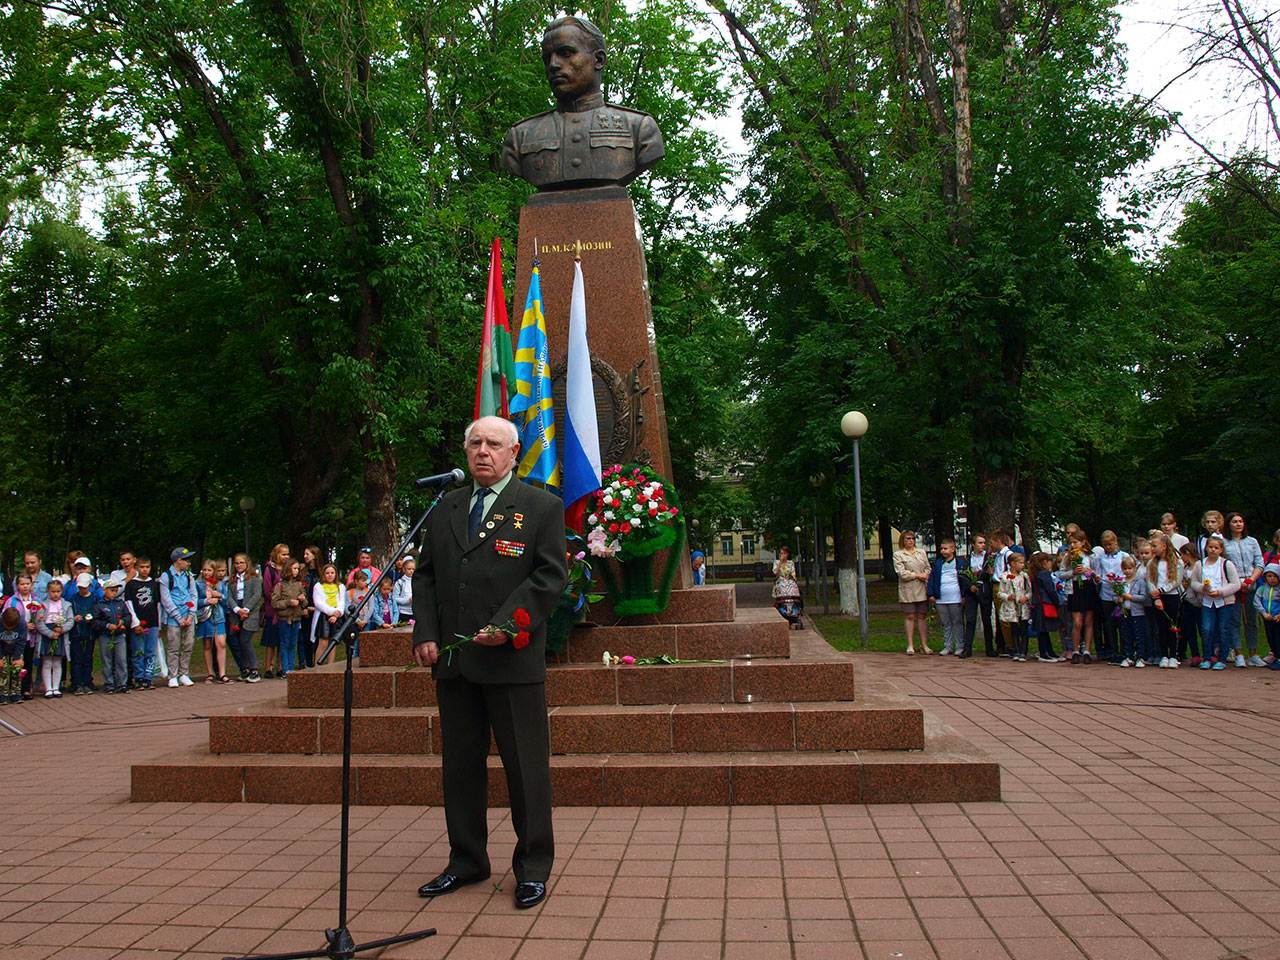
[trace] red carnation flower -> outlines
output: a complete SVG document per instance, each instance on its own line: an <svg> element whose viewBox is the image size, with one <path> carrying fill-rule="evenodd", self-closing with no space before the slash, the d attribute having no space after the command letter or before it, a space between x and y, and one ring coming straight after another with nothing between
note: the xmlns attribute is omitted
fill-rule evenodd
<svg viewBox="0 0 1280 960"><path fill-rule="evenodd" d="M528 612L525 608L517 608L513 615L513 620L515 624L523 630L528 628L531 622L531 618Z"/></svg>
<svg viewBox="0 0 1280 960"><path fill-rule="evenodd" d="M611 523L608 529L610 533L617 533L619 530L619 525L616 523Z"/></svg>
<svg viewBox="0 0 1280 960"><path fill-rule="evenodd" d="M190 609L194 609L195 605L195 603L191 601L185 602L185 606Z"/></svg>
<svg viewBox="0 0 1280 960"><path fill-rule="evenodd" d="M625 534L630 532L632 528L629 522L623 522L621 525L621 532Z"/></svg>
<svg viewBox="0 0 1280 960"><path fill-rule="evenodd" d="M522 630L515 635L512 640L513 647L518 650L523 649L529 645L530 641L530 634L526 631Z"/></svg>

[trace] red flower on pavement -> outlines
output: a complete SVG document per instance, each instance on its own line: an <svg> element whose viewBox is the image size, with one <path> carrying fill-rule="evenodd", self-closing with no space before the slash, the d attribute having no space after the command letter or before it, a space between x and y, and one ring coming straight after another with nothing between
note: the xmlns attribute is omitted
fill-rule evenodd
<svg viewBox="0 0 1280 960"><path fill-rule="evenodd" d="M513 620L516 626L520 628L522 631L527 629L532 621L529 612L524 608L517 608L513 615Z"/></svg>

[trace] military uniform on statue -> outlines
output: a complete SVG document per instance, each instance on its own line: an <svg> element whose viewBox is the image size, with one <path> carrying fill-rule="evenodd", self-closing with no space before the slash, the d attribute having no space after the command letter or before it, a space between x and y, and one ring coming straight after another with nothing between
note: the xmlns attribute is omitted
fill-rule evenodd
<svg viewBox="0 0 1280 960"><path fill-rule="evenodd" d="M512 865L516 880L515 906L526 909L542 901L554 857L545 675L546 621L560 597L567 578L563 502L551 494L521 482L513 474L519 448L515 426L499 417L484 417L467 428L465 447L472 484L449 494L426 523L419 566L413 580L414 654L419 665L433 667L443 735L442 756L444 800L451 855L443 872L418 890L423 897L442 895L491 875L487 847L487 766L491 729L506 773L512 819L517 839ZM475 638L449 650L459 636Z"/></svg>

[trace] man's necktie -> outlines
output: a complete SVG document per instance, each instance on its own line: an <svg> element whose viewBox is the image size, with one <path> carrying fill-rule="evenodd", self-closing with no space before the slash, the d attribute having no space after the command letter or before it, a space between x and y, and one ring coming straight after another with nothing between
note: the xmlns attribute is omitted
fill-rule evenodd
<svg viewBox="0 0 1280 960"><path fill-rule="evenodd" d="M481 487L476 490L475 503L470 512L468 522L468 541L474 541L485 513L485 504L487 496L494 492L489 488Z"/></svg>

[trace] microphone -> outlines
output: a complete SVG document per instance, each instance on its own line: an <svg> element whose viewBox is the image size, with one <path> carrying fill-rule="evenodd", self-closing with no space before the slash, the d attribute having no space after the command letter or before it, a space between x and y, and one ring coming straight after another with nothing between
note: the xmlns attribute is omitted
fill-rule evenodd
<svg viewBox="0 0 1280 960"><path fill-rule="evenodd" d="M447 472L420 478L414 481L413 485L415 489L421 489L452 484L461 482L466 478L464 473L460 468L456 468Z"/></svg>

